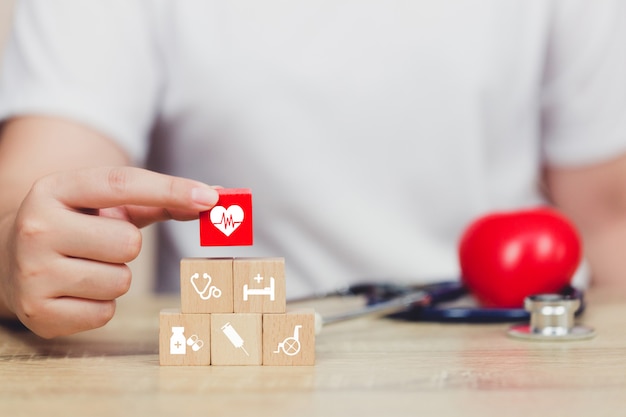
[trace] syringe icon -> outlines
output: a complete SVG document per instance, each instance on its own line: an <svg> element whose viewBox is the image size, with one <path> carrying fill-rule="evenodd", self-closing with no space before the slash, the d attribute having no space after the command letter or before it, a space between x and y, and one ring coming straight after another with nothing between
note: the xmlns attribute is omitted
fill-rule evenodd
<svg viewBox="0 0 626 417"><path fill-rule="evenodd" d="M235 348L241 348L248 357L249 355L246 350L243 346L244 342L242 338L232 326L229 321L228 323L221 327L223 332L231 342Z"/></svg>

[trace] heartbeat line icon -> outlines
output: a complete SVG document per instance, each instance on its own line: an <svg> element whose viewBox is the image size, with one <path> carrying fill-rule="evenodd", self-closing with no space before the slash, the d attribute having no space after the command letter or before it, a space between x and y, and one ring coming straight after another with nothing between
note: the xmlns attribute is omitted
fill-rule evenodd
<svg viewBox="0 0 626 417"><path fill-rule="evenodd" d="M234 227L235 227L235 224L239 224L242 222L235 222L232 216L232 214L228 217L227 217L225 212L222 216L221 222L218 222L218 224L223 224L225 228Z"/></svg>
<svg viewBox="0 0 626 417"><path fill-rule="evenodd" d="M240 226L244 219L244 211L239 205L232 205L227 208L220 206L215 206L210 213L210 219L213 225L225 235L229 236Z"/></svg>

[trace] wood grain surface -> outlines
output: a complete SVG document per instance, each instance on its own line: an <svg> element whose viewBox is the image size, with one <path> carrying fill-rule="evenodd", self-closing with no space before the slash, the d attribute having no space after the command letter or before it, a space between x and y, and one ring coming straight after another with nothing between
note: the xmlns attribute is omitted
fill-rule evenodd
<svg viewBox="0 0 626 417"><path fill-rule="evenodd" d="M120 299L117 316L104 328L69 337L52 340L39 339L20 327L8 324L0 327L0 416L115 416L119 415L164 416L180 415L225 416L449 416L622 416L626 414L626 300L595 292L588 295L589 305L582 321L598 330L592 340L572 342L527 342L506 337L507 324L472 325L394 322L386 319L363 319L327 326L316 339L316 366L289 367L253 366L163 367L158 364L159 309L178 305L176 298ZM319 305L318 310L337 309L339 305Z"/></svg>

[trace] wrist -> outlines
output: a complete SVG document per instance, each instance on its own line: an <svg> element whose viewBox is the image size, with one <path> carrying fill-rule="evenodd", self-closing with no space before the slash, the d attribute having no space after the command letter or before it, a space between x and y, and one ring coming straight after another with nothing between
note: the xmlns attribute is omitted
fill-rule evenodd
<svg viewBox="0 0 626 417"><path fill-rule="evenodd" d="M0 318L15 318L16 316L9 307L9 295L11 283L10 273L11 256L15 253L10 240L10 231L16 214L11 212L12 213L4 213L0 218Z"/></svg>

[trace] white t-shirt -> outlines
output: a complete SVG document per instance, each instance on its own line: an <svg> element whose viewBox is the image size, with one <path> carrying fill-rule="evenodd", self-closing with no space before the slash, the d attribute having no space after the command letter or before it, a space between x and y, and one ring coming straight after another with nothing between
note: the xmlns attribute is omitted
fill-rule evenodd
<svg viewBox="0 0 626 417"><path fill-rule="evenodd" d="M456 243L464 227L477 216L495 210L525 207L544 202L538 187L542 164L580 165L597 162L626 151L626 2L605 0L361 1L337 0L295 1L42 0L21 2L17 8L16 27L4 61L0 100L0 117L34 113L64 116L92 126L119 142L137 162L157 170L228 187L247 187L253 190L255 243L252 247L200 247L197 222L165 224L161 240L159 289L178 289L178 260L195 256L282 256L286 258L288 296L331 289L364 279L387 279L403 282L422 282L459 277Z"/></svg>

